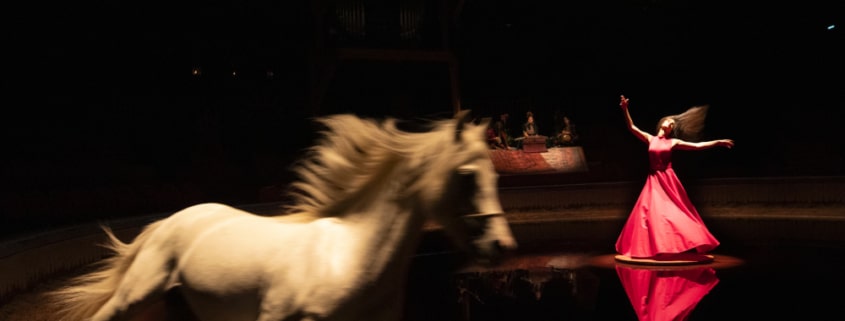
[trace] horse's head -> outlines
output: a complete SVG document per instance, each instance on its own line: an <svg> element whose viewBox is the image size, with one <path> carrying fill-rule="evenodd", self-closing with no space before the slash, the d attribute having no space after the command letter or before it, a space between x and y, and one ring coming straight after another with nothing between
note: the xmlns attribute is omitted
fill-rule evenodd
<svg viewBox="0 0 845 321"><path fill-rule="evenodd" d="M307 159L298 170L302 180L293 184L298 191L293 194L298 201L289 208L290 212L315 213L319 216L338 216L374 212L372 206L380 206L386 202L397 202L402 211L410 210L438 223L460 248L481 259L492 261L504 250L516 248L516 244L499 200L497 185L498 176L491 160L485 134L489 118L477 125L467 120L468 111L462 111L453 119L430 122L414 131L400 130L393 119L379 123L349 115L338 115L320 120L328 129L322 142L311 150L313 157Z"/></svg>
<svg viewBox="0 0 845 321"><path fill-rule="evenodd" d="M489 154L489 147L484 138L484 132L490 119L483 119L480 124L474 124L466 121L467 112L463 111L456 116L451 126L445 126L445 130L450 131L436 152L436 156L429 162L425 176L431 176L426 180L432 184L421 188L427 215L442 226L445 233L462 249L467 251L482 262L493 262L505 250L515 249L517 245L503 211L498 194L498 177Z"/></svg>

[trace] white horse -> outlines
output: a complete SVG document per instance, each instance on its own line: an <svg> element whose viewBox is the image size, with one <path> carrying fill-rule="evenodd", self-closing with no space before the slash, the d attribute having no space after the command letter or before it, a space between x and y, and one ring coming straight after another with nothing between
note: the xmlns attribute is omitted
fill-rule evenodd
<svg viewBox="0 0 845 321"><path fill-rule="evenodd" d="M163 298L172 289L179 292L198 321L355 320L400 320L403 316L405 283L411 259L416 252L427 221L437 222L458 247L482 258L492 258L516 244L498 198L497 178L484 137L487 119L478 124L466 121L467 111L462 111L452 120L431 121L428 128L420 133L399 130L393 118L380 122L348 115L338 115L322 118L319 122L326 126L320 141L296 167L300 179L290 187L294 202L279 216L256 215L226 205L211 203L192 206L145 227L131 243L125 244L104 227L115 255L104 260L96 271L77 277L65 287L50 293L62 307L62 320L114 321L130 320Z"/></svg>

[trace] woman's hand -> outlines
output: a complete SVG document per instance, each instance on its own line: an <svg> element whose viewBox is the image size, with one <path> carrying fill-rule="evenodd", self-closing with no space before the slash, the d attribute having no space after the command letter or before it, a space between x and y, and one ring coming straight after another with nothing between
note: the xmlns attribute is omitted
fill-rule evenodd
<svg viewBox="0 0 845 321"><path fill-rule="evenodd" d="M731 148L734 146L734 141L731 139L721 139L717 141L718 146L722 146L730 149Z"/></svg>
<svg viewBox="0 0 845 321"><path fill-rule="evenodd" d="M620 106L623 110L627 110L628 108L628 101L630 100L623 95L620 95Z"/></svg>

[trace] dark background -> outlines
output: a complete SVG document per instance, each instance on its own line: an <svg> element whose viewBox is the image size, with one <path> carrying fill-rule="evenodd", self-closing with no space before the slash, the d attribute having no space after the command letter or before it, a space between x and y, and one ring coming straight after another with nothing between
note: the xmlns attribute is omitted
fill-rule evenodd
<svg viewBox="0 0 845 321"><path fill-rule="evenodd" d="M314 47L318 35L331 47L435 49L443 38L432 21L426 19L414 40L402 40L371 25L367 37L350 36L336 21L317 27L311 1L231 1L72 3L5 4L1 14L4 28L2 89L4 94L1 235L113 217L172 211L197 202L210 201L244 204L275 200L291 177L288 166L315 137L310 118L340 111L374 117L433 118L451 114L447 70L442 64L358 62L339 65L319 109L312 104L314 61L328 52ZM736 148L678 154L675 165L683 179L796 176L841 176L845 167L845 145L841 125L845 89L844 2L818 0L776 3L767 1L446 1L450 10L448 46L459 62L461 105L481 118L508 111L515 126L523 122L526 110L534 113L542 134L551 136L556 114L567 113L578 128L591 173L580 181L621 181L642 179L647 165L645 146L626 131L617 101L621 93L631 98L631 113L639 128L651 131L660 116L681 112L692 105L710 104L705 138L734 138ZM396 1L362 1L373 18L395 6Z"/></svg>

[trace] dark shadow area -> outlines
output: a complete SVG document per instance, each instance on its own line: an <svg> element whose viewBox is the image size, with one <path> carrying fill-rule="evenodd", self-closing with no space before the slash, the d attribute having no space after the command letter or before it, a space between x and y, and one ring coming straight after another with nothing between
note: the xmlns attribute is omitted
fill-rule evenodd
<svg viewBox="0 0 845 321"><path fill-rule="evenodd" d="M839 272L845 254L840 244L813 244L793 243L774 248L768 246L731 244L715 252L714 263L671 267L639 266L614 262L612 254L593 248L579 248L566 244L550 245L545 249L515 255L498 268L490 269L458 264L447 255L422 256L417 258L412 270L406 320L638 320L638 313L643 313L646 320L746 320L750 318L777 319L787 318L804 319L823 319L837 311L837 299L827 294L844 285L845 281ZM645 288L635 288L633 282L648 281L642 278L650 278Z"/></svg>
<svg viewBox="0 0 845 321"><path fill-rule="evenodd" d="M845 175L845 148L840 131L845 68L843 4L832 1L808 1L796 5L756 1L613 1L609 3L562 3L558 1L400 1L401 6L378 6L385 1L342 1L104 4L12 4L6 11L16 25L6 44L6 73L1 77L7 121L1 130L7 152L0 163L0 235L9 236L101 219L171 211L200 202L212 201L239 204L279 201L292 178L289 167L316 136L312 118L328 113L347 112L376 117L429 118L450 115L456 106L483 118L508 111L517 127L529 110L535 114L542 135L551 136L556 113L565 112L577 126L589 172L569 175L550 174L507 178L509 184L637 181L644 177L647 166L646 148L625 130L618 103L620 93L632 98L632 115L636 123L649 131L660 116L705 103L711 105L705 132L708 138L734 138L736 148L677 155L674 165L682 181L711 178ZM337 48L405 50L400 52L341 51ZM332 57L348 63L321 64ZM370 20L346 19L365 14Z"/></svg>

